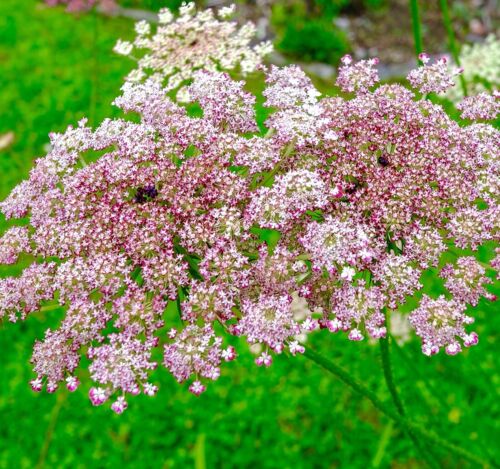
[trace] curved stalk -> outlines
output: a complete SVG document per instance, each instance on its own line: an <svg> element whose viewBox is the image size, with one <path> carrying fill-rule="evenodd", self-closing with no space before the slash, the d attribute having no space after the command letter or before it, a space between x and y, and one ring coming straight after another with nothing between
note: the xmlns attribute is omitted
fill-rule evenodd
<svg viewBox="0 0 500 469"><path fill-rule="evenodd" d="M402 402L397 390L393 377L390 355L390 336L379 340L384 376L386 383L394 404L400 416L403 418L405 417L405 410ZM407 426L405 426L404 430L412 441L415 447L422 457L427 463L428 466L434 469L440 467L429 457L430 455L428 449L423 446L413 431Z"/></svg>
<svg viewBox="0 0 500 469"><path fill-rule="evenodd" d="M359 381L352 377L350 373L307 346L303 355L308 359L314 362L337 377L359 394L369 399L376 408L385 415L393 420L403 428L407 427L417 435L432 444L455 455L463 458L484 468L494 467L492 463L447 440L442 438L432 431L403 417L390 406L378 398L374 392Z"/></svg>
<svg viewBox="0 0 500 469"><path fill-rule="evenodd" d="M99 49L98 45L99 31L99 21L98 14L95 8L92 11L92 20L93 24L92 37L92 74L91 72L92 80L91 85L90 108L91 123L93 126L97 126L97 121L96 110L98 97L99 81Z"/></svg>

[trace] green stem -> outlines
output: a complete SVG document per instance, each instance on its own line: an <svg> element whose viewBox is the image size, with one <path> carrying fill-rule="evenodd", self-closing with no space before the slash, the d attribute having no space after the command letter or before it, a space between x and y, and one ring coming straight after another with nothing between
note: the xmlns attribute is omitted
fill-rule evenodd
<svg viewBox="0 0 500 469"><path fill-rule="evenodd" d="M398 412L401 416L405 416L405 411L401 400L398 393L393 379L392 370L390 359L390 354L389 343L390 337L383 339L379 340L380 349L385 380L395 406Z"/></svg>
<svg viewBox="0 0 500 469"><path fill-rule="evenodd" d="M281 167L281 166L290 155L293 151L295 147L295 140L294 140L288 144L283 154L281 159L276 165L273 169L262 182L260 185L261 187L266 186L267 182L268 184Z"/></svg>
<svg viewBox="0 0 500 469"><path fill-rule="evenodd" d="M490 462L479 457L463 448L442 438L432 431L427 429L419 424L412 422L405 417L403 417L378 398L374 392L359 381L352 377L350 373L310 348L308 346L305 351L304 356L336 376L356 392L370 400L374 406L376 408L385 415L393 420L403 428L407 427L413 432L435 446L461 457L469 461L480 465L485 468L493 466Z"/></svg>
<svg viewBox="0 0 500 469"><path fill-rule="evenodd" d="M422 39L421 26L420 15L419 11L418 0L410 0L410 7L412 27L414 42L414 47L416 56L418 63L421 63L419 56L423 51Z"/></svg>
<svg viewBox="0 0 500 469"><path fill-rule="evenodd" d="M380 467L392 434L394 423L391 419L389 421L382 433L377 450L374 457L373 456L372 465L375 469L376 468Z"/></svg>
<svg viewBox="0 0 500 469"><path fill-rule="evenodd" d="M96 112L97 102L98 98L99 80L99 53L98 48L99 26L99 22L98 13L94 7L92 14L93 25L92 38L92 54L93 58L92 75L92 83L90 107L91 125L95 127L97 125Z"/></svg>
<svg viewBox="0 0 500 469"><path fill-rule="evenodd" d="M67 393L61 391L57 393L57 399L55 404L52 410L48 426L45 435L44 441L41 449L36 467L38 469L44 469L46 461L51 442L54 434L60 412L61 408L67 397Z"/></svg>
<svg viewBox="0 0 500 469"><path fill-rule="evenodd" d="M443 19L444 24L447 32L448 40L448 46L454 60L457 65L460 66L460 61L456 39L448 4L448 0L439 0L440 8L442 13ZM465 79L461 73L459 77L462 90L464 96L467 96L467 87Z"/></svg>
<svg viewBox="0 0 500 469"><path fill-rule="evenodd" d="M426 378L415 365L414 361L409 357L404 348L400 346L394 336L390 335L392 340L391 342L394 346L394 347L400 355L405 365L410 373L421 380L423 384L431 395L433 395L438 404L443 408L447 406L440 392L437 391L430 381L426 379ZM433 406L427 399L427 404L429 408Z"/></svg>
<svg viewBox="0 0 500 469"><path fill-rule="evenodd" d="M390 355L390 337L379 340L383 369L385 380L395 406L400 416L403 418L405 417L405 410L402 402L399 396L393 377ZM407 426L404 429L407 434L410 438L418 451L427 463L429 467L434 468L440 467L429 457L429 452L426 447L425 449L413 431Z"/></svg>
<svg viewBox="0 0 500 469"><path fill-rule="evenodd" d="M46 312L55 310L59 309L63 307L61 304L57 303L55 304L51 304L40 307L38 311L41 312Z"/></svg>

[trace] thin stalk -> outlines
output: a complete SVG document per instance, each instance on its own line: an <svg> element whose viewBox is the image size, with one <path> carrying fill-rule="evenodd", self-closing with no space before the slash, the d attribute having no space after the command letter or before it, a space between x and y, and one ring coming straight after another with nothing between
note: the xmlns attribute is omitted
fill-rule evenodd
<svg viewBox="0 0 500 469"><path fill-rule="evenodd" d="M388 388L395 406L400 416L404 418L405 416L405 410L394 381L390 357L390 337L379 340L384 376ZM430 453L421 443L413 431L406 426L404 429L407 434L410 438L418 451L427 463L429 467L434 468L440 467L429 457Z"/></svg>
<svg viewBox="0 0 500 469"><path fill-rule="evenodd" d="M45 435L44 441L41 449L36 467L38 469L43 469L45 466L48 453L50 446L56 427L61 408L67 397L67 393L63 392L59 392L57 395L57 399L55 404L52 410L48 426Z"/></svg>
<svg viewBox="0 0 500 469"><path fill-rule="evenodd" d="M435 388L426 378L421 372L414 364L414 363L403 348L398 343L394 336L390 335L391 339L392 339L391 343L400 355L404 363L407 368L413 375L421 380L427 389L435 398L438 404L442 407L446 407L447 405L445 401L439 392ZM433 404L427 401L427 404L429 407Z"/></svg>
<svg viewBox="0 0 500 469"><path fill-rule="evenodd" d="M379 340L382 361L384 376L385 380L393 401L396 408L398 412L401 416L405 416L405 411L403 405L396 388L393 378L392 369L390 359L389 338Z"/></svg>
<svg viewBox="0 0 500 469"><path fill-rule="evenodd" d="M440 8L442 13L443 19L444 24L447 32L448 40L448 46L451 54L456 64L460 66L460 61L456 39L448 4L448 0L439 0ZM462 90L464 96L467 96L467 87L465 79L461 73L459 77Z"/></svg>
<svg viewBox="0 0 500 469"><path fill-rule="evenodd" d="M46 312L55 310L59 309L63 307L61 304L57 303L55 304L51 304L40 307L38 311L41 312Z"/></svg>
<svg viewBox="0 0 500 469"><path fill-rule="evenodd" d="M285 161L291 154L295 148L295 140L293 140L293 141L289 143L285 149L285 150L280 161L276 164L272 171L267 175L260 185L260 187L266 186L267 182L268 184L282 166L282 165Z"/></svg>
<svg viewBox="0 0 500 469"><path fill-rule="evenodd" d="M392 433L394 425L394 421L390 420L382 433L377 450L373 458L372 463L372 467L376 468L380 467L390 440Z"/></svg>
<svg viewBox="0 0 500 469"><path fill-rule="evenodd" d="M93 126L97 126L96 111L98 97L99 81L99 52L98 48L99 30L99 21L98 14L95 7L92 12L93 31L92 32L92 56L93 60L92 71L92 75L90 109L91 123Z"/></svg>
<svg viewBox="0 0 500 469"><path fill-rule="evenodd" d="M430 443L457 456L459 456L469 461L480 465L486 469L495 465L489 462L461 447L442 438L432 431L427 429L419 424L413 422L402 416L391 407L379 399L374 392L359 381L352 377L350 373L310 348L311 347L307 347L304 354L306 358L314 362L337 377L359 394L369 399L376 408L385 415L393 420L403 428L407 427L416 434Z"/></svg>
<svg viewBox="0 0 500 469"><path fill-rule="evenodd" d="M419 9L418 0L410 0L410 7L412 27L413 36L415 53L418 63L421 63L419 56L423 51L423 46L421 29L421 25Z"/></svg>

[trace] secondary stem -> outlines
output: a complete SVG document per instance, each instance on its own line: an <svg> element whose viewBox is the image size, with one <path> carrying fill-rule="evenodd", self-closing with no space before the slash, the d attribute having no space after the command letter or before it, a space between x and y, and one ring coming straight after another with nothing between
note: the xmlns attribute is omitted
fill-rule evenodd
<svg viewBox="0 0 500 469"><path fill-rule="evenodd" d="M425 428L420 425L410 421L407 418L400 415L389 406L378 398L374 392L359 381L352 377L350 373L310 348L308 346L305 351L304 356L336 376L355 391L370 400L375 407L385 415L399 424L403 429L407 427L414 433L440 448L448 451L469 461L480 465L485 468L491 467L493 464L458 446L442 438L432 431Z"/></svg>
<svg viewBox="0 0 500 469"><path fill-rule="evenodd" d="M417 60L420 63L419 55L423 52L421 28L420 16L419 11L418 0L410 0L410 7L412 26L413 35L414 41L414 47Z"/></svg>
<svg viewBox="0 0 500 469"><path fill-rule="evenodd" d="M266 186L267 183L271 181L271 180L275 175L277 173L281 166L290 155L293 151L295 147L295 140L291 142L290 142L285 149L285 150L281 159L276 165L273 169L262 182L259 186Z"/></svg>
<svg viewBox="0 0 500 469"><path fill-rule="evenodd" d="M97 101L98 97L99 79L99 53L98 42L99 34L98 30L99 26L99 20L97 11L93 8L92 18L93 22L92 41L92 58L93 56L92 75L90 108L91 124L95 127L97 124L96 113Z"/></svg>
<svg viewBox="0 0 500 469"><path fill-rule="evenodd" d="M379 340L382 362L385 380L395 406L400 416L404 418L405 414L405 410L402 402L400 398L393 378L392 369L390 358L390 337ZM416 448L423 458L431 468L439 467L429 458L428 453L412 430L406 425L404 429L409 436Z"/></svg>

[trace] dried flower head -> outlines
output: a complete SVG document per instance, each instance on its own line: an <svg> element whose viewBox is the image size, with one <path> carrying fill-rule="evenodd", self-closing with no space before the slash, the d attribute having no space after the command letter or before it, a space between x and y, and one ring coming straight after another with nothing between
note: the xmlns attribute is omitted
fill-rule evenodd
<svg viewBox="0 0 500 469"><path fill-rule="evenodd" d="M193 78L193 73L199 69L212 72L220 70L232 70L237 69L244 75L255 70L262 63L262 58L272 50L272 44L267 42L250 45L257 31L252 23L247 23L240 28L235 22L224 21L232 15L233 7L221 8L216 15L211 9L196 11L194 2L181 5L177 19L167 8L159 12L159 24L153 33L149 24L142 21L136 25L137 36L133 42L119 40L114 49L119 54L134 57L137 61L137 67L128 75L127 80L133 82L140 82L149 77L163 84L167 90L175 89Z"/></svg>

